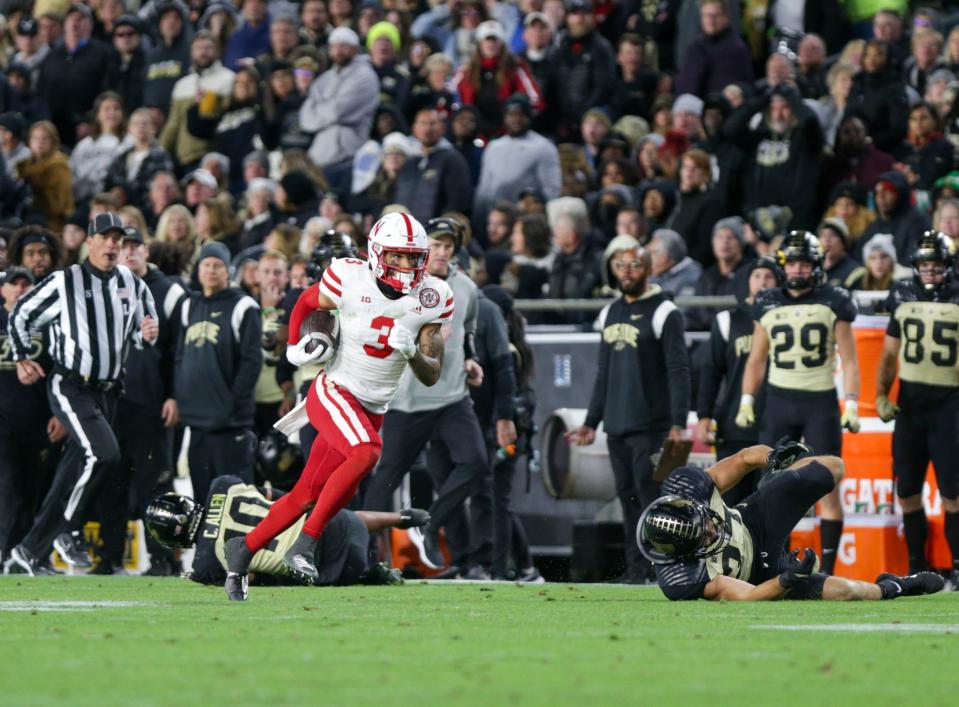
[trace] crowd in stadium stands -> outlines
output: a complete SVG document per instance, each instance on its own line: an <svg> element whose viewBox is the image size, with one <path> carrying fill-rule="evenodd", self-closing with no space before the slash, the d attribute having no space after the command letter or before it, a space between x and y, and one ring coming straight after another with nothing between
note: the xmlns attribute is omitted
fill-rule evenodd
<svg viewBox="0 0 959 707"><path fill-rule="evenodd" d="M745 295L750 264L794 228L813 231L822 239L827 280L851 290L886 290L893 280L911 276L909 257L923 231L931 227L959 238L959 13L895 0L363 0L0 0L0 271L24 265L27 275L4 278L5 310L9 313L25 288L87 257L87 226L97 214L116 212L146 245L140 272L164 275L183 293L207 288L197 270L202 253L228 262L232 285L256 302L264 348L274 348L288 291L307 285L313 251L330 229L351 237L362 257L369 227L385 211L405 210L423 223L444 215L463 224L461 267L477 285L517 299L611 297L608 243L618 235L632 235L650 250L654 282L673 295ZM17 433L18 450L39 471L1 487L0 552L6 558L43 499L43 470L54 467L66 431L42 396L1 407L0 438ZM255 395L255 413L242 427L261 438L294 403L298 384L282 364L271 351L238 396ZM181 434L183 405L173 387L154 394L158 434ZM595 311L527 312L528 324L571 324L590 330ZM160 370L174 369L180 323L157 301L166 349ZM683 309L687 330L707 331L716 310ZM167 482L177 458L172 440L157 471ZM0 375L14 375L4 330ZM195 435L230 422L194 420ZM140 458L120 437L123 464ZM236 347L251 336L237 320ZM143 490L128 515L142 513ZM151 488L157 477L132 483ZM119 558L102 563L111 572Z"/></svg>

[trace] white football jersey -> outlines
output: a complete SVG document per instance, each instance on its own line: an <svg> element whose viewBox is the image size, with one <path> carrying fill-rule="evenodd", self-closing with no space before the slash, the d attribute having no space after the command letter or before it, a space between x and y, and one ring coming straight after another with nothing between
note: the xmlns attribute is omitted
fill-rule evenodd
<svg viewBox="0 0 959 707"><path fill-rule="evenodd" d="M451 318L454 309L453 294L445 281L425 274L421 284L406 295L394 300L387 298L380 290L367 262L351 258L334 259L324 273L319 284L320 292L337 304L340 324L340 340L335 358L326 370L327 377L347 389L371 412L383 414L395 393L407 364L406 358L386 344L393 326L403 326L411 332L415 341L423 325L434 323L442 324Z"/></svg>

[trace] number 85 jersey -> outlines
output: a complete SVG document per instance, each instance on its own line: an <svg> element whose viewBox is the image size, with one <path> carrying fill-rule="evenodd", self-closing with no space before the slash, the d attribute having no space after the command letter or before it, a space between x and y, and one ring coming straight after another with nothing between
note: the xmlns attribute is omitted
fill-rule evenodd
<svg viewBox="0 0 959 707"><path fill-rule="evenodd" d="M416 341L423 325L446 322L451 318L454 308L452 291L444 281L427 274L416 288L396 299L390 299L381 292L367 262L359 259L344 258L332 260L318 284L313 286L337 305L340 325L340 339L335 358L326 370L326 374L333 382L346 388L371 412L383 414L394 395L407 364L406 358L387 344L393 327L402 326L411 332Z"/></svg>
<svg viewBox="0 0 959 707"><path fill-rule="evenodd" d="M891 314L886 334L900 340L898 373L900 381L899 405L905 409L926 409L959 390L959 284L946 282L937 292L928 293L919 285L913 282L895 282L890 290L887 307Z"/></svg>
<svg viewBox="0 0 959 707"><path fill-rule="evenodd" d="M829 285L822 285L799 297L792 297L782 288L764 290L755 299L753 318L764 328L769 341L769 385L782 389L815 392L834 390L835 351L836 347L835 326L838 321L853 322L858 310L848 291Z"/></svg>

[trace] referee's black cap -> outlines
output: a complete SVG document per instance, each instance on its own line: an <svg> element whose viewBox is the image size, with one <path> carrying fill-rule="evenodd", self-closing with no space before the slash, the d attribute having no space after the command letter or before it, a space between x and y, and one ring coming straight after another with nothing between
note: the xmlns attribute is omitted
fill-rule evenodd
<svg viewBox="0 0 959 707"><path fill-rule="evenodd" d="M118 231L122 236L125 231L124 225L121 218L118 214L110 212L97 214L88 224L88 236L92 236L98 234L105 234L112 231Z"/></svg>

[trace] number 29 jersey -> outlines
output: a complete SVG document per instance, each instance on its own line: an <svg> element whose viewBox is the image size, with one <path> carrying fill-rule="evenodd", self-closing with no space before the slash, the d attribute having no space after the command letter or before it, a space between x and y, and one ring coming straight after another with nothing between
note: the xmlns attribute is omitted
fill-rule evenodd
<svg viewBox="0 0 959 707"><path fill-rule="evenodd" d="M959 283L945 283L937 294L929 294L916 282L895 282L890 290L887 307L891 314L886 333L892 337L901 339L898 356L900 385L899 403L902 408L919 410L938 403L959 389Z"/></svg>
<svg viewBox="0 0 959 707"><path fill-rule="evenodd" d="M854 321L858 308L847 290L829 285L822 285L799 297L792 297L782 288L764 290L757 296L753 309L753 318L763 326L769 341L769 364L768 383L777 388L793 391L820 392L834 390L835 351L836 347L835 326L838 321Z"/></svg>
<svg viewBox="0 0 959 707"><path fill-rule="evenodd" d="M450 319L454 310L453 293L445 281L426 274L418 287L397 299L390 299L382 293L367 262L359 259L344 258L332 260L318 284L319 291L336 304L340 323L340 341L335 358L326 370L327 377L347 389L372 413L383 414L399 386L400 379L407 365L406 358L387 344L393 327L401 326L410 331L416 341L420 329L427 324L442 324Z"/></svg>

